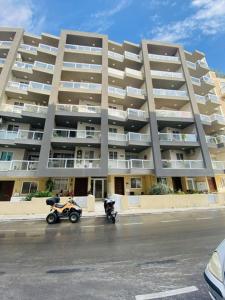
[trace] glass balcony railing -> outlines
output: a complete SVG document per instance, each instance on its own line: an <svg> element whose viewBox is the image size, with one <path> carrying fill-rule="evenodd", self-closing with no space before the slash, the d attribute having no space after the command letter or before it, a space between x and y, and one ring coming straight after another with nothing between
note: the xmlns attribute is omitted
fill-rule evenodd
<svg viewBox="0 0 225 300"><path fill-rule="evenodd" d="M211 124L211 120L210 116L206 115L200 114L200 118L202 122Z"/></svg>
<svg viewBox="0 0 225 300"><path fill-rule="evenodd" d="M127 110L128 118L139 118L143 120L147 119L148 117L147 111L146 113L145 111L131 108L128 108Z"/></svg>
<svg viewBox="0 0 225 300"><path fill-rule="evenodd" d="M108 162L108 168L111 169L129 169L130 167L129 160L121 160L113 159L109 159Z"/></svg>
<svg viewBox="0 0 225 300"><path fill-rule="evenodd" d="M9 81L7 87L10 88L17 89L25 91L27 91L29 86L28 84L17 82Z"/></svg>
<svg viewBox="0 0 225 300"><path fill-rule="evenodd" d="M205 96L200 95L196 94L195 93L195 97L198 103L206 104L206 100Z"/></svg>
<svg viewBox="0 0 225 300"><path fill-rule="evenodd" d="M130 168L133 169L133 168L136 169L153 169L154 167L153 161L151 160L134 159L133 159L131 159L130 162Z"/></svg>
<svg viewBox="0 0 225 300"><path fill-rule="evenodd" d="M213 169L220 170L225 170L225 161L212 161L212 163Z"/></svg>
<svg viewBox="0 0 225 300"><path fill-rule="evenodd" d="M191 80L193 84L201 85L201 82L199 78L193 77L191 75Z"/></svg>
<svg viewBox="0 0 225 300"><path fill-rule="evenodd" d="M41 49L42 49L55 54L57 53L58 49L57 47L53 47L45 44L41 44L41 42L38 47Z"/></svg>
<svg viewBox="0 0 225 300"><path fill-rule="evenodd" d="M114 52L110 51L108 51L108 56L111 58L118 60L122 62L124 59L124 55Z"/></svg>
<svg viewBox="0 0 225 300"><path fill-rule="evenodd" d="M180 62L180 61L179 57L174 56L160 55L154 54L150 54L148 55L149 59L158 60L163 60L176 62Z"/></svg>
<svg viewBox="0 0 225 300"><path fill-rule="evenodd" d="M91 138L100 138L100 133L102 132L98 131L90 130L91 131L83 130L76 130L58 129L53 129L53 135L52 133L53 138L69 138L67 139L74 138L88 139Z"/></svg>
<svg viewBox="0 0 225 300"><path fill-rule="evenodd" d="M141 89L130 87L128 86L126 89L128 95L128 93L131 94L138 95L139 96L143 96L145 94L143 89Z"/></svg>
<svg viewBox="0 0 225 300"><path fill-rule="evenodd" d="M183 97L187 97L188 95L187 91L176 90L160 89L155 89L154 87L153 92L153 94L157 96L168 96Z"/></svg>
<svg viewBox="0 0 225 300"><path fill-rule="evenodd" d="M143 73L140 71L129 68L125 68L125 71L126 75L133 75L138 77L142 79L143 79Z"/></svg>
<svg viewBox="0 0 225 300"><path fill-rule="evenodd" d="M31 52L35 52L33 53L37 52L37 47L25 44L21 44L19 48L21 50L30 51Z"/></svg>
<svg viewBox="0 0 225 300"><path fill-rule="evenodd" d="M110 116L114 116L125 120L127 117L127 112L122 110L112 109L113 108L108 108L108 113Z"/></svg>
<svg viewBox="0 0 225 300"><path fill-rule="evenodd" d="M37 82L30 81L29 85L29 89L30 88L38 90L51 91L52 86L49 84L45 84Z"/></svg>
<svg viewBox="0 0 225 300"><path fill-rule="evenodd" d="M167 133L159 133L159 140L162 141L167 141L188 142L197 142L197 136L194 134L183 134Z"/></svg>
<svg viewBox="0 0 225 300"><path fill-rule="evenodd" d="M39 68L45 70L53 71L54 69L54 65L45 63L39 61L35 61L34 63L34 67Z"/></svg>
<svg viewBox="0 0 225 300"><path fill-rule="evenodd" d="M67 62L63 62L63 66L67 68L76 69L94 70L101 70L102 66L101 65L93 64L79 63Z"/></svg>
<svg viewBox="0 0 225 300"><path fill-rule="evenodd" d="M34 161L18 160L12 160L10 161L0 161L0 171L32 171L37 170L38 166L38 161Z"/></svg>
<svg viewBox="0 0 225 300"><path fill-rule="evenodd" d="M0 64L3 65L4 64L6 59L2 58L0 58Z"/></svg>
<svg viewBox="0 0 225 300"><path fill-rule="evenodd" d="M210 94L210 93L206 95L206 99L211 102L216 103L220 104L218 103L220 103L218 96L214 94Z"/></svg>
<svg viewBox="0 0 225 300"><path fill-rule="evenodd" d="M224 143L225 143L225 135L220 135L216 137L210 137L214 139L215 139L217 144Z"/></svg>
<svg viewBox="0 0 225 300"><path fill-rule="evenodd" d="M207 63L207 62L200 60L199 61L198 59L197 64L203 68L209 69L209 67Z"/></svg>
<svg viewBox="0 0 225 300"><path fill-rule="evenodd" d="M127 141L127 134L119 133L115 133L109 132L108 135L108 139L114 141L123 141L121 142Z"/></svg>
<svg viewBox="0 0 225 300"><path fill-rule="evenodd" d="M193 118L193 116L191 112L185 111L180 111L164 110L156 110L156 115L159 117L166 117L183 118Z"/></svg>
<svg viewBox="0 0 225 300"><path fill-rule="evenodd" d="M202 76L201 79L201 81L206 83L210 85L214 85L214 81L208 76Z"/></svg>
<svg viewBox="0 0 225 300"><path fill-rule="evenodd" d="M217 137L209 136L205 136L206 138L206 142L210 144L217 144Z"/></svg>
<svg viewBox="0 0 225 300"><path fill-rule="evenodd" d="M124 53L125 58L133 60L140 62L141 62L141 58L140 55L126 51Z"/></svg>
<svg viewBox="0 0 225 300"><path fill-rule="evenodd" d="M0 109L1 111L5 111L17 113L28 112L42 114L47 114L48 107L44 106L41 106L24 103L24 105L18 105L4 104Z"/></svg>
<svg viewBox="0 0 225 300"><path fill-rule="evenodd" d="M163 168L170 169L200 169L204 168L204 164L203 161L199 160L162 160L162 164Z"/></svg>
<svg viewBox="0 0 225 300"><path fill-rule="evenodd" d="M33 64L25 63L17 61L14 63L14 67L27 70L31 70L33 68Z"/></svg>
<svg viewBox="0 0 225 300"><path fill-rule="evenodd" d="M71 89L83 89L90 90L101 91L101 84L93 83L79 82L75 82L61 81L61 87Z"/></svg>
<svg viewBox="0 0 225 300"><path fill-rule="evenodd" d="M49 158L48 161L48 168L69 168L67 169L74 168L83 168L87 169L98 168L100 167L100 159L86 159L68 158Z"/></svg>
<svg viewBox="0 0 225 300"><path fill-rule="evenodd" d="M129 132L128 135L128 140L132 142L144 142L149 143L151 141L150 134L151 133L147 134L137 133L133 132Z"/></svg>
<svg viewBox="0 0 225 300"><path fill-rule="evenodd" d="M114 94L120 95L121 96L125 96L126 94L126 90L123 89L110 86L108 88L108 92Z"/></svg>
<svg viewBox="0 0 225 300"><path fill-rule="evenodd" d="M75 50L83 52L95 52L100 53L102 52L102 48L96 47L85 46L79 45L70 44L66 44L65 47L65 49L74 50Z"/></svg>
<svg viewBox="0 0 225 300"><path fill-rule="evenodd" d="M56 110L58 111L71 112L88 113L100 113L101 111L101 107L99 106L80 105L75 105L63 104L59 104L56 106Z"/></svg>
<svg viewBox="0 0 225 300"><path fill-rule="evenodd" d="M179 72L170 72L164 71L152 70L151 73L152 76L165 77L171 78L175 78L184 79L183 74Z"/></svg>
<svg viewBox="0 0 225 300"><path fill-rule="evenodd" d="M196 69L196 63L190 62L191 61L186 61L187 64L189 68L197 70Z"/></svg>
<svg viewBox="0 0 225 300"><path fill-rule="evenodd" d="M12 42L13 41L0 41L0 47L7 47L7 48L11 46Z"/></svg>
<svg viewBox="0 0 225 300"><path fill-rule="evenodd" d="M222 115L216 114L214 114L210 116L212 122L214 122L214 121L219 123L225 125L225 117Z"/></svg>
<svg viewBox="0 0 225 300"><path fill-rule="evenodd" d="M43 134L43 132L39 131L21 130L16 131L0 130L0 139L4 139L9 140L19 139L38 140L42 140Z"/></svg>
<svg viewBox="0 0 225 300"><path fill-rule="evenodd" d="M124 71L123 71L116 69L112 68L108 68L108 74L111 75L117 75L123 77L124 77L124 73L125 75Z"/></svg>

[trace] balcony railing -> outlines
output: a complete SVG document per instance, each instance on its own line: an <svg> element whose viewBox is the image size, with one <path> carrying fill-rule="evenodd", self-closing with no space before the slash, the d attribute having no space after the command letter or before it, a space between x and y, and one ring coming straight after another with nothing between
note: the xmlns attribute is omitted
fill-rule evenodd
<svg viewBox="0 0 225 300"><path fill-rule="evenodd" d="M225 170L225 161L212 161L212 163L213 169L220 170Z"/></svg>
<svg viewBox="0 0 225 300"><path fill-rule="evenodd" d="M83 52L95 52L100 53L102 52L102 48L96 47L84 46L80 45L66 44L65 47L65 49L76 50Z"/></svg>
<svg viewBox="0 0 225 300"><path fill-rule="evenodd" d="M88 113L99 113L101 112L101 108L100 106L96 106L80 105L75 105L63 104L59 104L56 106L56 110L59 111L71 112Z"/></svg>
<svg viewBox="0 0 225 300"><path fill-rule="evenodd" d="M110 116L114 116L119 118L126 119L127 117L127 112L122 110L112 109L113 108L108 108L108 113Z"/></svg>
<svg viewBox="0 0 225 300"><path fill-rule="evenodd" d="M214 85L214 81L208 76L202 76L201 78L201 82L202 81L210 85Z"/></svg>
<svg viewBox="0 0 225 300"><path fill-rule="evenodd" d="M196 63L190 62L191 61L186 61L186 62L188 66L189 67L196 70Z"/></svg>
<svg viewBox="0 0 225 300"><path fill-rule="evenodd" d="M27 91L29 86L28 84L17 82L9 81L7 87L10 88L17 89L25 91Z"/></svg>
<svg viewBox="0 0 225 300"><path fill-rule="evenodd" d="M201 85L201 82L199 78L193 77L191 75L191 80L193 84Z"/></svg>
<svg viewBox="0 0 225 300"><path fill-rule="evenodd" d="M193 116L191 112L185 111L180 111L164 110L156 110L156 115L159 117L166 117L183 118L193 118Z"/></svg>
<svg viewBox="0 0 225 300"><path fill-rule="evenodd" d="M108 162L108 168L111 169L129 169L130 167L129 160L121 160L113 159L109 159Z"/></svg>
<svg viewBox="0 0 225 300"><path fill-rule="evenodd" d="M100 159L86 159L68 158L49 158L48 161L48 168L61 168L66 169L66 168L70 169L81 168L88 168L86 169L99 168L100 166Z"/></svg>
<svg viewBox="0 0 225 300"><path fill-rule="evenodd" d="M183 74L179 72L170 72L164 71L152 70L151 73L152 76L166 77L171 78L175 78L184 79Z"/></svg>
<svg viewBox="0 0 225 300"><path fill-rule="evenodd" d="M3 46L10 47L12 43L12 41L0 41L0 47L5 47Z"/></svg>
<svg viewBox="0 0 225 300"><path fill-rule="evenodd" d="M108 51L108 56L114 59L118 60L122 62L124 59L124 55L114 52L110 51Z"/></svg>
<svg viewBox="0 0 225 300"><path fill-rule="evenodd" d="M37 52L37 47L25 44L21 44L19 48L20 50L24 50L32 52Z"/></svg>
<svg viewBox="0 0 225 300"><path fill-rule="evenodd" d="M108 73L111 74L119 76L124 77L124 71L119 70L114 68L108 68Z"/></svg>
<svg viewBox="0 0 225 300"><path fill-rule="evenodd" d="M162 164L163 168L172 169L200 169L204 168L204 164L203 161L199 160L162 160Z"/></svg>
<svg viewBox="0 0 225 300"><path fill-rule="evenodd" d="M224 124L225 126L225 117L222 115L216 114L212 114L211 117L211 121L214 122L215 121L221 124Z"/></svg>
<svg viewBox="0 0 225 300"><path fill-rule="evenodd" d="M58 129L53 129L53 134L51 135L55 138L69 138L67 139L74 138L88 139L91 138L100 138L101 131L87 130L76 130Z"/></svg>
<svg viewBox="0 0 225 300"><path fill-rule="evenodd" d="M217 144L218 143L218 139L219 137L208 136L204 136L206 137L206 142L212 144Z"/></svg>
<svg viewBox="0 0 225 300"><path fill-rule="evenodd" d="M65 88L74 89L81 89L90 90L101 91L101 84L93 83L79 82L75 82L61 81L61 87Z"/></svg>
<svg viewBox="0 0 225 300"><path fill-rule="evenodd" d="M200 118L202 122L208 123L211 124L211 120L210 116L206 115L200 114Z"/></svg>
<svg viewBox="0 0 225 300"><path fill-rule="evenodd" d="M33 68L33 64L25 63L17 61L17 62L14 63L14 67L16 67L22 69L31 70Z"/></svg>
<svg viewBox="0 0 225 300"><path fill-rule="evenodd" d="M0 110L3 111L5 111L17 113L28 112L42 114L47 114L48 107L44 106L41 106L24 103L25 104L21 106L19 105L4 104L1 108Z"/></svg>
<svg viewBox="0 0 225 300"><path fill-rule="evenodd" d="M108 135L108 139L114 141L120 141L124 142L122 141L127 141L127 134L119 133L115 133L109 132Z"/></svg>
<svg viewBox="0 0 225 300"><path fill-rule="evenodd" d="M119 95L124 96L126 95L126 90L123 89L110 86L108 88L108 92L110 93Z"/></svg>
<svg viewBox="0 0 225 300"><path fill-rule="evenodd" d="M165 60L169 61L180 62L180 61L179 57L174 56L160 55L154 54L150 54L148 55L149 59L158 60Z"/></svg>
<svg viewBox="0 0 225 300"><path fill-rule="evenodd" d="M0 139L13 140L18 139L22 139L22 140L26 139L31 140L42 140L43 134L43 132L39 131L21 130L16 131L0 130Z"/></svg>
<svg viewBox="0 0 225 300"><path fill-rule="evenodd" d="M123 160L109 159L108 162L108 168L111 169L152 169L154 168L152 160L132 159L130 160Z"/></svg>
<svg viewBox="0 0 225 300"><path fill-rule="evenodd" d="M126 89L127 93L141 96L145 94L143 89L133 88L135 87L129 87L129 85Z"/></svg>
<svg viewBox="0 0 225 300"><path fill-rule="evenodd" d="M54 69L54 65L45 63L39 61L35 61L34 63L34 67L39 68L46 70L48 70L53 71Z"/></svg>
<svg viewBox="0 0 225 300"><path fill-rule="evenodd" d="M129 75L130 74L138 77L142 79L143 79L143 73L140 71L129 68L125 68L125 73Z"/></svg>
<svg viewBox="0 0 225 300"><path fill-rule="evenodd" d="M141 62L141 58L140 55L126 51L124 53L125 58L126 58L140 62Z"/></svg>
<svg viewBox="0 0 225 300"><path fill-rule="evenodd" d="M214 139L215 139L217 144L224 143L225 143L225 135L220 135L216 137L211 137Z"/></svg>
<svg viewBox="0 0 225 300"><path fill-rule="evenodd" d="M9 161L0 161L0 171L17 171L15 170L22 171L32 171L37 170L38 166L38 161L34 161L18 160L13 160Z"/></svg>
<svg viewBox="0 0 225 300"><path fill-rule="evenodd" d="M154 87L153 92L153 94L159 96L170 96L183 97L187 97L188 95L187 91L174 90L162 89L155 89Z"/></svg>
<svg viewBox="0 0 225 300"><path fill-rule="evenodd" d="M133 132L129 132L128 135L128 140L134 142L147 142L147 143L151 141L150 134L151 133L147 134L137 133Z"/></svg>
<svg viewBox="0 0 225 300"><path fill-rule="evenodd" d="M41 44L40 42L39 47L39 48L53 53L56 54L58 50L58 48L57 47L53 47L45 44Z"/></svg>
<svg viewBox="0 0 225 300"><path fill-rule="evenodd" d="M209 69L209 67L207 63L207 62L200 60L199 61L198 59L197 64L203 68Z"/></svg>
<svg viewBox="0 0 225 300"><path fill-rule="evenodd" d="M0 63L1 65L4 64L6 59L2 58L0 58Z"/></svg>
<svg viewBox="0 0 225 300"><path fill-rule="evenodd" d="M97 64L93 64L79 63L67 62L63 62L63 66L69 68L73 69L77 69L94 70L101 70L102 66Z"/></svg>
<svg viewBox="0 0 225 300"><path fill-rule="evenodd" d="M30 81L29 84L29 88L36 89L36 90L40 90L51 91L52 85L48 84L45 84L37 82Z"/></svg>
<svg viewBox="0 0 225 300"><path fill-rule="evenodd" d="M196 94L195 95L196 99L198 103L206 104L204 103L206 103L206 99L205 96L200 95Z"/></svg>
<svg viewBox="0 0 225 300"><path fill-rule="evenodd" d="M217 95L213 94L210 94L210 93L206 95L206 99L210 101L211 102L220 104L219 103L219 99Z"/></svg>
<svg viewBox="0 0 225 300"><path fill-rule="evenodd" d="M129 117L132 118L141 118L142 120L147 119L148 115L146 111L145 113L145 111L131 108L129 108L127 109L128 119Z"/></svg>
<svg viewBox="0 0 225 300"><path fill-rule="evenodd" d="M162 141L170 141L187 142L197 142L197 136L194 134L183 134L167 133L159 133L159 140Z"/></svg>

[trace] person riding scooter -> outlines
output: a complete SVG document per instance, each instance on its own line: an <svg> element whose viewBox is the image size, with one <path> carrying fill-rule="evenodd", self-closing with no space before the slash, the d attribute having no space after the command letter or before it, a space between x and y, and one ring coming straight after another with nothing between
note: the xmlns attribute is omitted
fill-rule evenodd
<svg viewBox="0 0 225 300"><path fill-rule="evenodd" d="M114 211L114 209L115 201L112 199L108 199L108 198L104 200L104 207L107 219L112 221L112 223L115 223L116 221L117 212Z"/></svg>

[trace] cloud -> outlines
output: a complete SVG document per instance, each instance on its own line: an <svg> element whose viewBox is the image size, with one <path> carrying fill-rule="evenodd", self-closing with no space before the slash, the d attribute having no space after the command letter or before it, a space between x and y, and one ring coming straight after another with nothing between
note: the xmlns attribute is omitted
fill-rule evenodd
<svg viewBox="0 0 225 300"><path fill-rule="evenodd" d="M118 0L116 4L110 9L106 10L102 10L97 12L90 15L89 19L82 23L79 29L82 30L99 32L103 33L108 29L114 24L114 21L112 17L119 13L127 7L132 3L132 0Z"/></svg>
<svg viewBox="0 0 225 300"><path fill-rule="evenodd" d="M31 0L0 0L0 8L1 6L0 15L0 26L9 27L23 27L26 31L30 31L34 33L41 33L42 29L45 22L45 17L43 14L43 10L41 11L39 7Z"/></svg>
<svg viewBox="0 0 225 300"><path fill-rule="evenodd" d="M220 34L225 32L225 0L192 0L190 7L195 10L193 14L180 21L170 23L166 25L162 26L158 26L149 32L153 35L152 39L159 40L174 42L185 42L189 38L195 34L198 33L202 34L206 36Z"/></svg>

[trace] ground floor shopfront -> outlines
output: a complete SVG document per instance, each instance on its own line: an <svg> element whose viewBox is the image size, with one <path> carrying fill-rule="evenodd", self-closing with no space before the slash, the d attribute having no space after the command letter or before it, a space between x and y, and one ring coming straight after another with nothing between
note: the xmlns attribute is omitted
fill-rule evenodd
<svg viewBox="0 0 225 300"><path fill-rule="evenodd" d="M148 195L151 188L155 183L160 182L166 184L174 191L181 191L185 192L189 190L209 192L225 192L225 175L220 175L213 177L165 177L157 178L152 175L134 175L110 175L107 177L88 177L50 178L53 183L53 192L56 193L63 192L64 195L86 196L88 194L93 194L97 200L102 199L112 194L131 195ZM2 178L0 181L0 201L9 201L15 197L22 197L30 193L37 191L42 191L46 190L46 182L49 181L49 178Z"/></svg>

